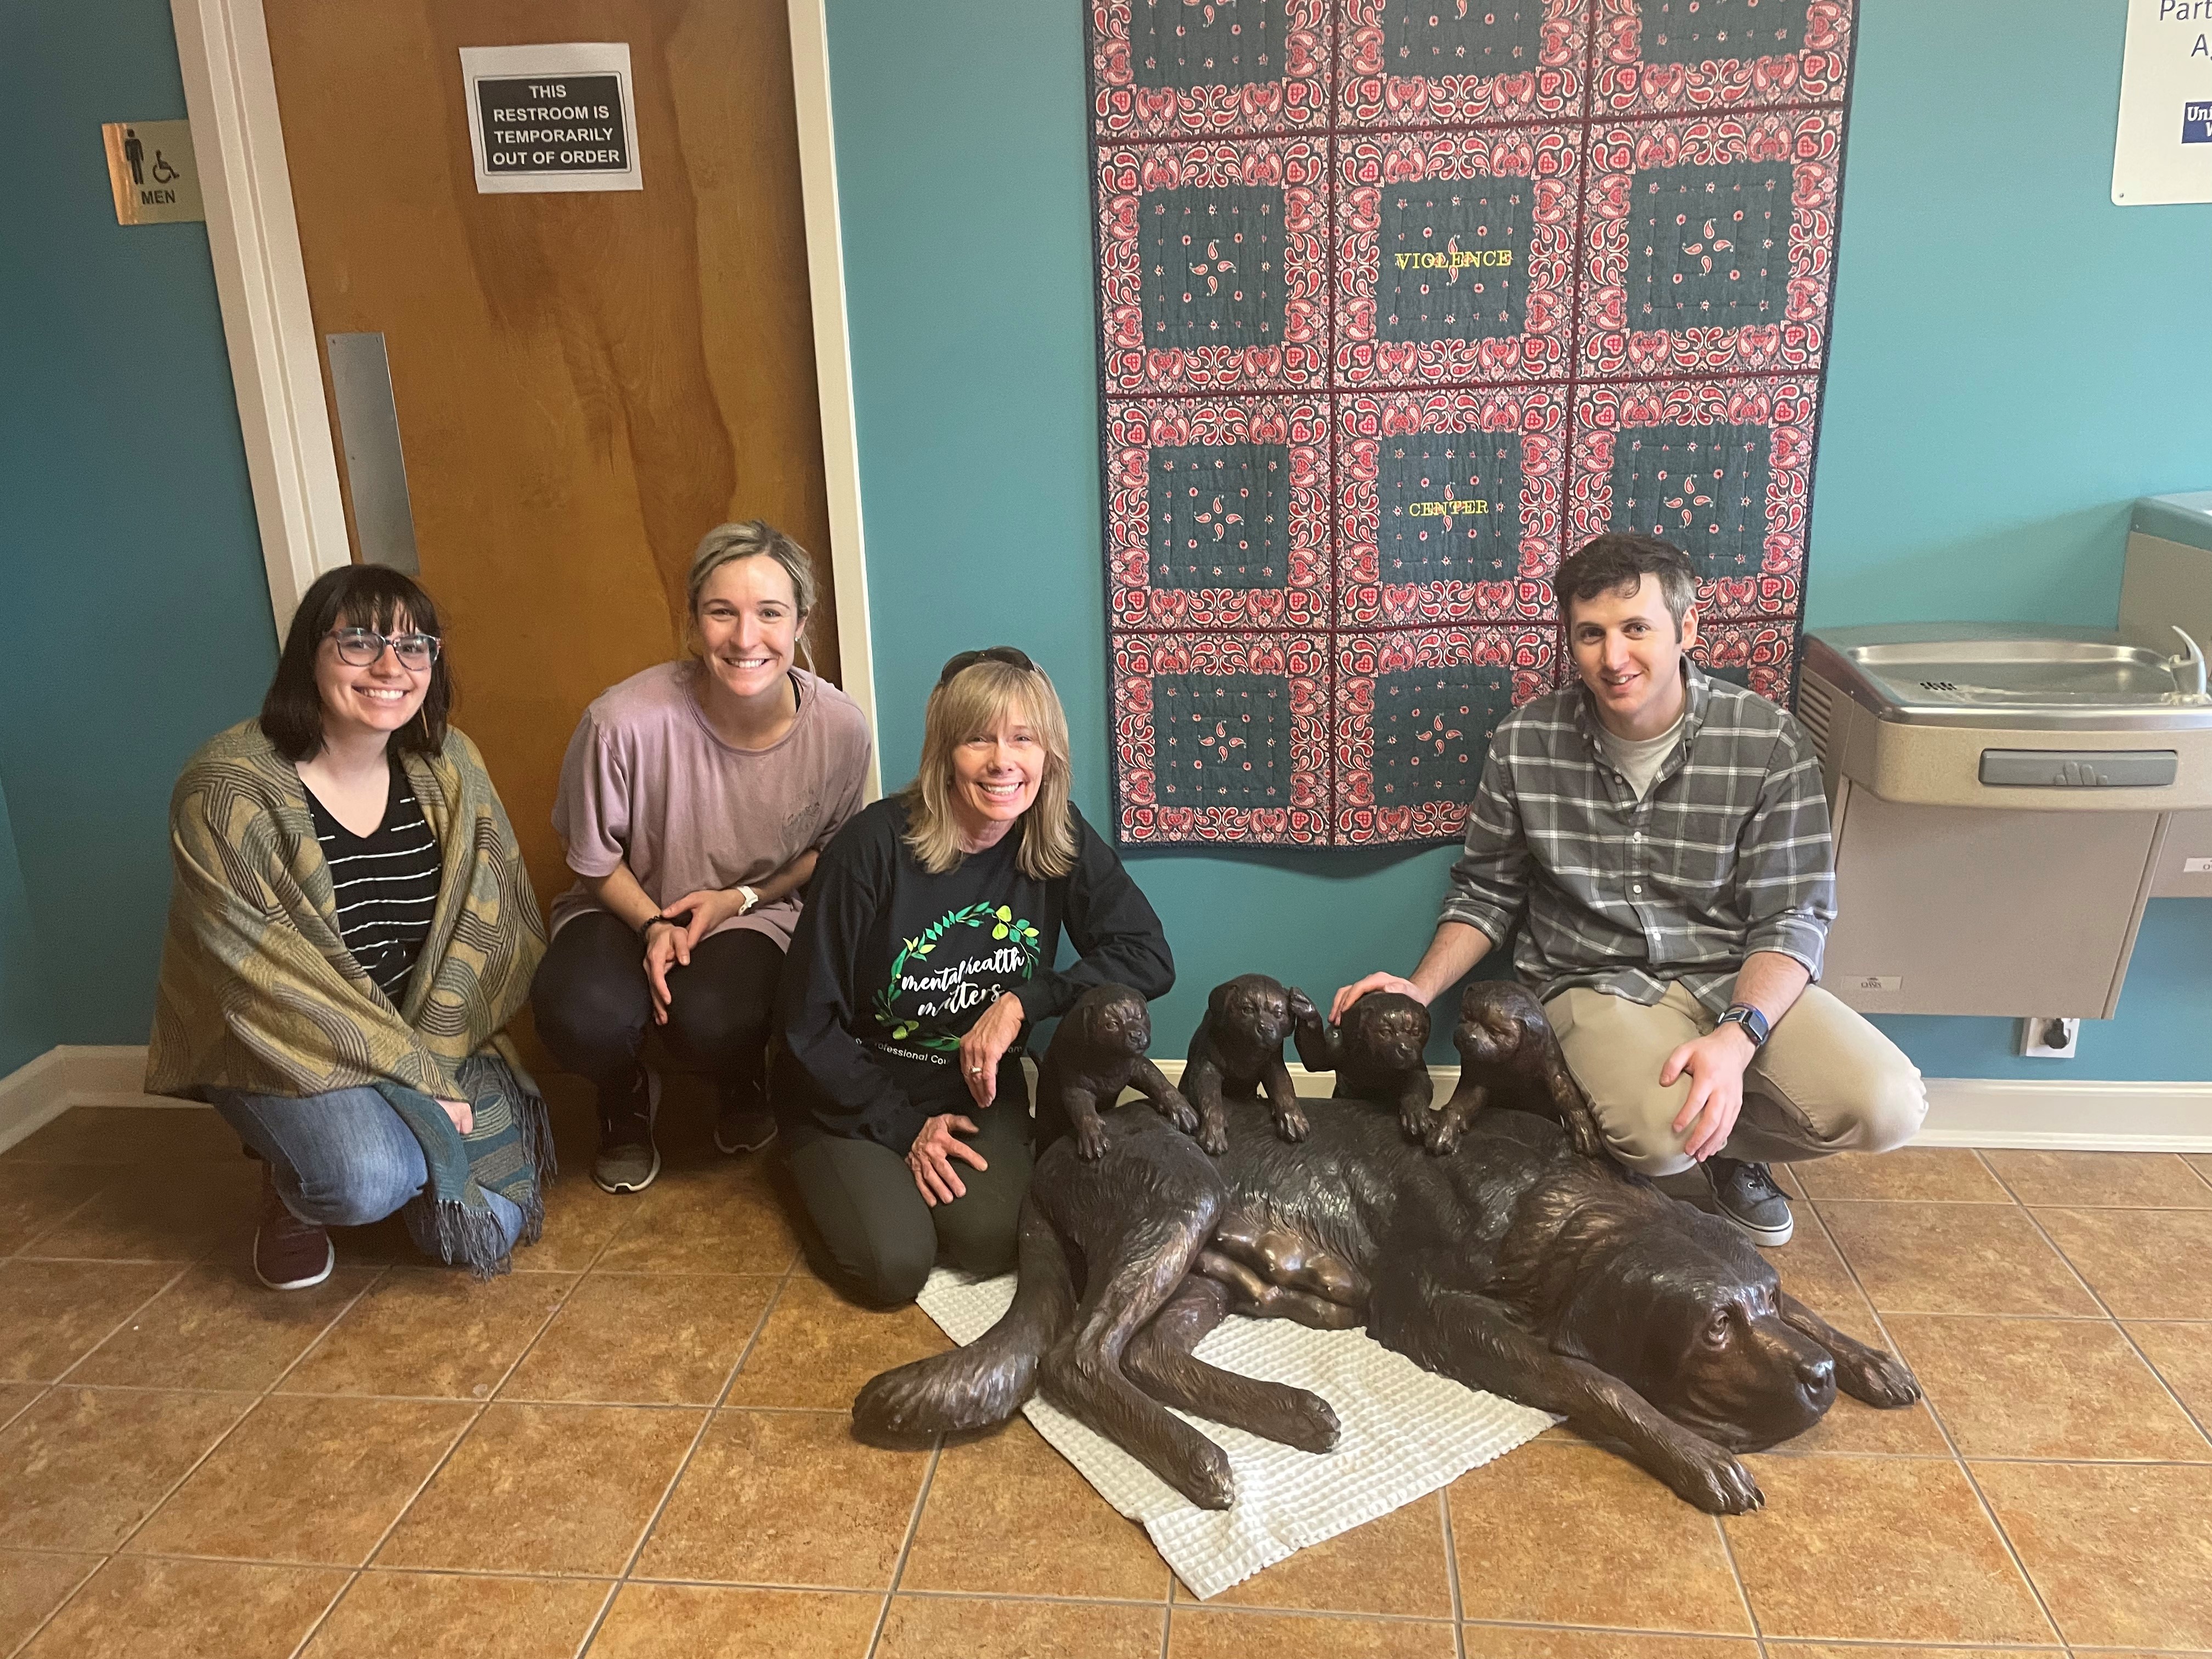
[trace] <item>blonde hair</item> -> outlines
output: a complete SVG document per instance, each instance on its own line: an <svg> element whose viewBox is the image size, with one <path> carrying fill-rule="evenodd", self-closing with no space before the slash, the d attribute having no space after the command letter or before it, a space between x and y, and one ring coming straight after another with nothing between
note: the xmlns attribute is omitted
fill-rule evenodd
<svg viewBox="0 0 2212 1659"><path fill-rule="evenodd" d="M695 657L701 650L696 622L703 587L714 573L726 564L750 557L769 557L782 568L793 585L799 631L796 644L797 653L811 671L812 665L803 630L816 601L817 587L811 555L791 538L760 520L722 524L708 532L694 551L688 576L684 647Z"/></svg>
<svg viewBox="0 0 2212 1659"><path fill-rule="evenodd" d="M1046 751L1046 762L1035 799L1020 821L1018 866L1024 875L1043 881L1064 877L1075 868L1078 851L1070 809L1071 752L1066 717L1055 690L1045 671L988 659L976 662L932 692L926 708L924 738L917 775L901 793L908 811L904 839L924 871L940 875L957 866L963 856L951 805L954 752L969 738L993 730L1009 711L1024 718Z"/></svg>

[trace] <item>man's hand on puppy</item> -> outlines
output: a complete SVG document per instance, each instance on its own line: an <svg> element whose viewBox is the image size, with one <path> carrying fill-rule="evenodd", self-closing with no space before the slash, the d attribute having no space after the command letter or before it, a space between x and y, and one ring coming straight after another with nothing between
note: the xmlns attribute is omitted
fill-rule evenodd
<svg viewBox="0 0 2212 1659"><path fill-rule="evenodd" d="M1345 1014L1351 1006L1370 993L1379 991L1396 992L1425 1004L1431 1000L1430 995L1412 981L1385 972L1376 972L1369 975L1334 993L1328 1021L1334 1025L1341 1024Z"/></svg>
<svg viewBox="0 0 2212 1659"><path fill-rule="evenodd" d="M975 1148L958 1138L957 1133L977 1133L976 1123L964 1115L945 1114L928 1118L910 1147L906 1159L925 1201L933 1207L965 1195L964 1184L952 1166L956 1157L980 1170L988 1169L988 1161Z"/></svg>
<svg viewBox="0 0 2212 1659"><path fill-rule="evenodd" d="M1743 1075L1757 1048L1738 1025L1728 1024L1674 1049L1665 1062L1658 1079L1662 1086L1670 1085L1686 1073L1692 1081L1689 1094L1672 1126L1675 1133L1686 1135L1683 1152L1700 1162L1724 1148L1742 1108Z"/></svg>

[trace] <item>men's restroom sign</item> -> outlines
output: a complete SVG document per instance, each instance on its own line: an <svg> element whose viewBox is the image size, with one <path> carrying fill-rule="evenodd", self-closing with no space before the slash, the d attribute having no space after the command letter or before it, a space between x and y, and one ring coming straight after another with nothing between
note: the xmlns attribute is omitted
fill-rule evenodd
<svg viewBox="0 0 2212 1659"><path fill-rule="evenodd" d="M188 120L109 123L103 125L103 139L118 222L121 225L204 221L205 216Z"/></svg>
<svg viewBox="0 0 2212 1659"><path fill-rule="evenodd" d="M629 46L624 43L460 49L477 189L482 194L641 189Z"/></svg>

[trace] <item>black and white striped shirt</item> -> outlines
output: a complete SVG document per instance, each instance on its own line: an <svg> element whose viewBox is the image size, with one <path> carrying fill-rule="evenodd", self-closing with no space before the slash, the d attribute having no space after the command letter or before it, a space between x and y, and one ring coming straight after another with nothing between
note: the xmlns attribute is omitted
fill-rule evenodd
<svg viewBox="0 0 2212 1659"><path fill-rule="evenodd" d="M1797 959L1817 978L1835 905L1830 820L1812 741L1792 716L1754 694L1711 678L1686 659L1686 708L1678 742L1641 798L1603 749L1587 694L1578 682L1533 701L1498 724L1469 817L1463 856L1455 863L1442 919L1471 924L1498 944L1520 919L1515 970L1546 1000L1572 986L1596 988L1650 1006L1676 981L1714 1013L1726 1008L1735 974L1748 954L1771 950Z"/></svg>
<svg viewBox="0 0 2212 1659"><path fill-rule="evenodd" d="M396 1006L404 997L409 975L428 932L441 881L440 848L400 766L394 760L384 818L375 830L364 838L347 830L309 790L308 797L318 839L331 873L340 936L359 965Z"/></svg>

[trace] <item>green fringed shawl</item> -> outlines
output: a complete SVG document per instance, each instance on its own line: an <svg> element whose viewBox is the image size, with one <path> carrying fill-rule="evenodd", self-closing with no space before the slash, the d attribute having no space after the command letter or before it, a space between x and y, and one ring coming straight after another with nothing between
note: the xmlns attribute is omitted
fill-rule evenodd
<svg viewBox="0 0 2212 1659"><path fill-rule="evenodd" d="M299 1098L366 1085L379 1089L422 1144L437 1235L447 1255L483 1274L506 1270L507 1252L483 1191L497 1190L524 1210L527 1243L542 1229L539 1172L551 1173L551 1145L543 1100L501 1030L523 1005L546 938L512 829L474 744L453 730L436 757L404 756L402 764L441 850L441 887L429 932L397 1008L353 959L338 933L332 885L301 778L251 720L217 735L188 762L172 796L170 822L173 878L146 1084L149 1092L203 1099L219 1088ZM438 1098L470 1100L476 1127L463 1138Z"/></svg>

